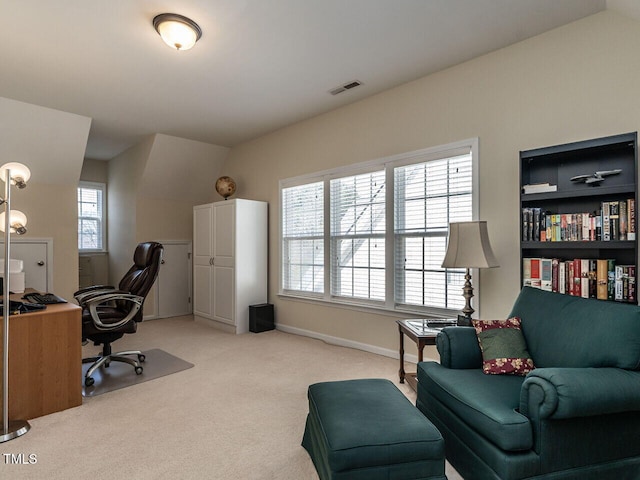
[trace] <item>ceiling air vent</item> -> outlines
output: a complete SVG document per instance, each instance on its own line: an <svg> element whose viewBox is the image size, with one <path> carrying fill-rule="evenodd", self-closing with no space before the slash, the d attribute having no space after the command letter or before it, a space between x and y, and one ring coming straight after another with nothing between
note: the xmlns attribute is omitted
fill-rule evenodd
<svg viewBox="0 0 640 480"><path fill-rule="evenodd" d="M335 95L362 85L362 82L358 81L359 80L355 80L350 82L349 82L339 87L333 89L329 91L330 94Z"/></svg>

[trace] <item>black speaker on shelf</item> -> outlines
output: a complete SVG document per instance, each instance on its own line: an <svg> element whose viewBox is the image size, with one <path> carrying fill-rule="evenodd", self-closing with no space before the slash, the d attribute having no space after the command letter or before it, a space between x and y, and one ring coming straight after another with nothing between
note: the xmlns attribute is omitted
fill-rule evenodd
<svg viewBox="0 0 640 480"><path fill-rule="evenodd" d="M264 332L275 328L274 319L274 311L273 304L266 304L249 305L249 330L254 333Z"/></svg>

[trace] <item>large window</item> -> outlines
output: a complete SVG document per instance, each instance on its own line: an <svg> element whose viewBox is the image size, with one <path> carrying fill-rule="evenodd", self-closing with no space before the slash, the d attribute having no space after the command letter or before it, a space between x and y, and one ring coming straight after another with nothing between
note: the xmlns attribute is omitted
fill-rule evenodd
<svg viewBox="0 0 640 480"><path fill-rule="evenodd" d="M104 215L105 185L100 183L88 182L80 182L78 188L78 248L80 252L103 251L106 249L105 240Z"/></svg>
<svg viewBox="0 0 640 480"><path fill-rule="evenodd" d="M446 249L449 222L468 221L472 219L472 183L471 154L451 157L394 168L395 194L395 220L394 224L395 254L395 298L398 305L432 306L461 309L464 303L460 288L464 280L464 270L441 268Z"/></svg>
<svg viewBox="0 0 640 480"><path fill-rule="evenodd" d="M441 268L446 248L449 222L474 220L474 172L477 161L477 139L451 145L409 153L281 182L282 248L281 277L281 294L395 310L443 313L448 310L458 310L464 306L462 291L465 270Z"/></svg>
<svg viewBox="0 0 640 480"><path fill-rule="evenodd" d="M330 181L331 223L331 291L333 296L385 301L385 171L381 171L335 179Z"/></svg>
<svg viewBox="0 0 640 480"><path fill-rule="evenodd" d="M323 240L324 236L323 191L323 182L315 182L282 190L282 234L283 280L282 285L285 290L321 294L324 290L324 253Z"/></svg>

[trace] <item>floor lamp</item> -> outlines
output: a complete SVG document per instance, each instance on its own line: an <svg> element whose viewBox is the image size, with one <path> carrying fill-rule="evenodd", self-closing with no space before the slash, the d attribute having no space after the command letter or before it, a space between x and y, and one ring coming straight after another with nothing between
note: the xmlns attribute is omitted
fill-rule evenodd
<svg viewBox="0 0 640 480"><path fill-rule="evenodd" d="M468 222L452 222L449 226L449 235L446 253L442 264L442 268L466 268L465 283L463 289L463 295L465 299L465 306L461 312L465 315L458 317L458 326L471 326L471 316L475 310L471 307L471 299L473 295L473 288L471 282L470 268L485 268L498 267L499 265L493 253L489 240L486 221L470 221Z"/></svg>
<svg viewBox="0 0 640 480"><path fill-rule="evenodd" d="M4 233L4 262L3 293L3 379L2 428L0 432L0 442L6 442L24 434L31 428L27 420L15 420L9 421L9 367L9 328L10 310L9 306L10 284L9 266L10 262L10 233L16 233L20 235L26 233L26 217L21 211L11 210L11 203L10 196L12 184L21 189L25 187L30 175L29 168L19 163L8 163L0 167L0 176L5 183L4 198L0 203L4 205L4 212L0 213L0 228Z"/></svg>

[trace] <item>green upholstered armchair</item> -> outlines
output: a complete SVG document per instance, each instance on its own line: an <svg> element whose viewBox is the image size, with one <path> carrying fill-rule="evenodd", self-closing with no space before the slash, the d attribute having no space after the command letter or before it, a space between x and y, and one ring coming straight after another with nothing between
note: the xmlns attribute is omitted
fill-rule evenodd
<svg viewBox="0 0 640 480"><path fill-rule="evenodd" d="M563 295L525 287L517 298L510 315L521 318L523 335L536 368L526 376L490 375L482 373L482 355L474 329L470 327L445 328L436 340L441 362L423 362L418 365L418 407L436 426L444 437L447 458L466 480L483 479L517 480L521 479L640 480L640 307Z"/></svg>

